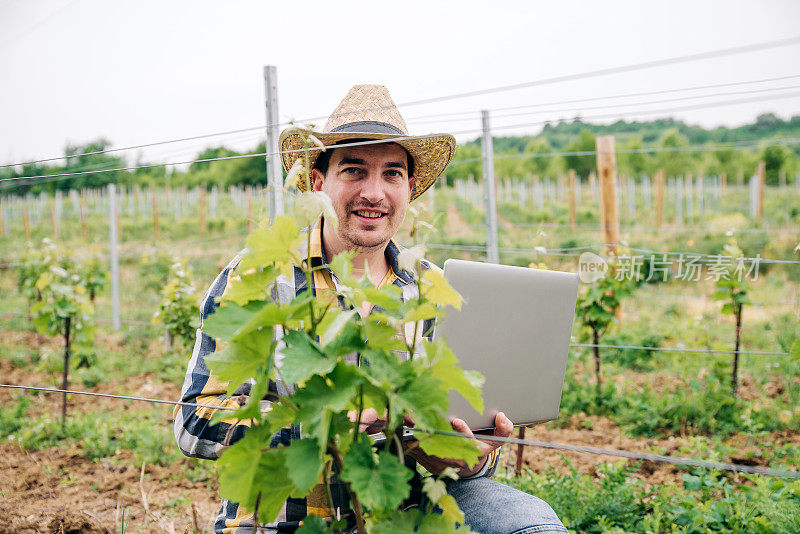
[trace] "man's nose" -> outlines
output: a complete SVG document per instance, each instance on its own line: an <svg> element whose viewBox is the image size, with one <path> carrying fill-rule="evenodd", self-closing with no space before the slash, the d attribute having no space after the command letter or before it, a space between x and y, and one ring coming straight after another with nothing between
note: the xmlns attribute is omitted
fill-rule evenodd
<svg viewBox="0 0 800 534"><path fill-rule="evenodd" d="M371 203L377 203L383 200L385 196L382 180L379 172L375 171L371 171L363 182L361 190L361 195L363 198Z"/></svg>

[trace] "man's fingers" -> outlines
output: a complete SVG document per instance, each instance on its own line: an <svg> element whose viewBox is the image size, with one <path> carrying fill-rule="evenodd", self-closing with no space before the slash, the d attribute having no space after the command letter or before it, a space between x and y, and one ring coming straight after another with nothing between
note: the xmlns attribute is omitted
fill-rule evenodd
<svg viewBox="0 0 800 534"><path fill-rule="evenodd" d="M455 431L463 434L467 434L471 437L473 437L473 432L469 427L464 420L455 418L451 421L451 425Z"/></svg>
<svg viewBox="0 0 800 534"><path fill-rule="evenodd" d="M513 423L503 412L499 412L495 418L495 426L494 435L501 437L508 437L512 434L513 430Z"/></svg>

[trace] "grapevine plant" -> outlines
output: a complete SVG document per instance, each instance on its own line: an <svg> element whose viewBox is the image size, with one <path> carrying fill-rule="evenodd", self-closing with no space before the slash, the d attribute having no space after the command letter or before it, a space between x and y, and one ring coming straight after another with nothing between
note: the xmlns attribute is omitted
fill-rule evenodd
<svg viewBox="0 0 800 534"><path fill-rule="evenodd" d="M608 275L597 281L578 296L576 307L576 314L583 326L582 335L591 335L590 341L593 347L596 395L598 403L602 403L602 384L600 342L601 338L612 324L619 322L617 314L621 304L621 299L631 294L639 280L639 275L634 276L630 279L624 276L618 276L618 264L612 259L609 265Z"/></svg>
<svg viewBox="0 0 800 534"><path fill-rule="evenodd" d="M163 323L166 328L167 342L170 348L177 337L183 345L190 340L197 327L197 320L195 291L191 283L190 271L186 268L182 262L176 262L171 265L169 278L161 293L162 299L158 309L151 320L155 323Z"/></svg>
<svg viewBox="0 0 800 534"><path fill-rule="evenodd" d="M72 353L76 352L82 361L90 361L94 330L91 317L95 309L90 298L87 280L83 276L83 271L77 263L62 253L54 243L45 238L41 250L32 249L26 259L20 273L20 283L29 300L34 325L39 333L62 338L64 343L62 389L69 389L69 370ZM65 423L67 410L66 392L62 394L62 428Z"/></svg>
<svg viewBox="0 0 800 534"><path fill-rule="evenodd" d="M751 289L750 285L741 273L736 273L736 264L742 262L743 253L733 239L724 248L725 253L731 257L731 264L725 272L716 280L714 292L712 298L723 301L722 313L733 315L735 322L735 336L731 377L731 385L733 394L737 396L738 382L739 353L741 342L743 305L751 303L748 294Z"/></svg>
<svg viewBox="0 0 800 534"><path fill-rule="evenodd" d="M474 466L482 452L475 441L433 431L453 431L447 418L449 390L456 390L482 412L481 375L461 370L454 354L443 341L429 342L421 331L423 320L441 317L445 306L460 307L461 299L438 270L420 268L421 247L401 253L401 265L414 272L420 290L418 297L403 303L400 288L393 285L377 289L366 276L356 277L352 268L353 252L344 252L331 259L330 266L340 282L339 289L316 295L302 291L289 302L278 302L274 285L279 275L291 276L293 266L300 266L311 281L315 268L302 258L301 246L310 247L311 227L321 215L336 224L336 216L327 194L311 191L307 152L289 172L287 185L303 178L309 187L295 199L295 216L277 216L271 225L259 225L247 238L247 250L218 309L202 326L218 342L217 351L205 359L213 374L229 383L228 395L247 379L255 379L248 402L233 412L218 414L217 419L244 421L251 428L218 459L220 494L252 512L258 522L273 520L288 497L306 497L319 482L326 486L331 521L308 515L299 533L338 532L353 524L360 533L470 531L454 499L445 492L444 477L455 477L453 468L422 483L429 502L420 509L400 510L401 503L410 496L412 472L404 463L404 455L417 446L428 455L458 459ZM387 446L378 449L360 424L362 413L371 408L383 415ZM333 506L330 484L333 475L345 483L353 516L344 518ZM267 394L269 381L277 379L295 387L293 395L281 397L262 413L260 401ZM270 436L290 424L300 425L302 437L287 446L269 447ZM401 443L404 422L413 421L418 441ZM367 301L376 308L363 319L356 311ZM359 353L363 365L346 364L345 355Z"/></svg>

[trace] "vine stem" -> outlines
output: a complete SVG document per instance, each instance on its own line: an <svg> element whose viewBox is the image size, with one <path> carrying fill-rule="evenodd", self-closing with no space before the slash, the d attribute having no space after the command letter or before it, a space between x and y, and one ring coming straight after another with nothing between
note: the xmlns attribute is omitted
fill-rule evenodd
<svg viewBox="0 0 800 534"><path fill-rule="evenodd" d="M329 508L329 512L332 518L336 517L332 495L330 478L331 472L332 462L327 462L325 469L325 484L326 494L328 502Z"/></svg>
<svg viewBox="0 0 800 534"><path fill-rule="evenodd" d="M253 534L258 534L258 514L259 506L262 494L259 490L255 503L255 507L253 518L254 518L253 529Z"/></svg>
<svg viewBox="0 0 800 534"><path fill-rule="evenodd" d="M351 489L349 484L345 482L345 487L350 497L356 521L357 530L359 534L366 534L363 510L361 506L360 502L355 494ZM329 451L341 474L344 464L341 453L335 445L334 443L329 443Z"/></svg>

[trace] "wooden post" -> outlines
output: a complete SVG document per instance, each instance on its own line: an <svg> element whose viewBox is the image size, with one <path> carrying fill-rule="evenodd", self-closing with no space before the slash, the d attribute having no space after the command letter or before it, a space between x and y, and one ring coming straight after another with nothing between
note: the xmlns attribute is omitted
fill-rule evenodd
<svg viewBox="0 0 800 534"><path fill-rule="evenodd" d="M23 223L26 239L30 240L31 236L29 216L27 203L27 199L23 196L22 203L22 211Z"/></svg>
<svg viewBox="0 0 800 534"><path fill-rule="evenodd" d="M595 172L591 171L589 175L589 182L591 194L593 200L597 200L596 176Z"/></svg>
<svg viewBox="0 0 800 534"><path fill-rule="evenodd" d="M156 193L155 188L151 189L152 195L152 203L153 217L154 233L157 241L160 237L160 231L157 194Z"/></svg>
<svg viewBox="0 0 800 534"><path fill-rule="evenodd" d="M520 477L523 462L523 458L524 446L520 443L517 447L516 461L515 470L515 476ZM524 441L525 437L525 426L520 426L519 431L519 439Z"/></svg>
<svg viewBox="0 0 800 534"><path fill-rule="evenodd" d="M573 169L569 169L568 175L569 185L568 197L569 201L569 214L570 228L575 231L576 225L576 204L575 191L576 171Z"/></svg>
<svg viewBox="0 0 800 534"><path fill-rule="evenodd" d="M757 185L758 183L757 212L757 217L759 222L763 222L763 210L765 187L765 162L762 161L758 163L757 172L758 178Z"/></svg>
<svg viewBox="0 0 800 534"><path fill-rule="evenodd" d="M57 209L55 196L54 195L51 205L51 216L53 231L53 235L55 240L59 240L59 225Z"/></svg>
<svg viewBox="0 0 800 534"><path fill-rule="evenodd" d="M725 172L723 172L720 177L721 183L720 181L721 187L721 195L724 195L726 191L727 183L727 177Z"/></svg>
<svg viewBox="0 0 800 534"><path fill-rule="evenodd" d="M246 188L246 194L247 216L247 221L248 231L252 230L253 222L252 199L252 188L248 185Z"/></svg>
<svg viewBox="0 0 800 534"><path fill-rule="evenodd" d="M200 225L202 234L205 235L207 231L206 216L206 194L205 187L203 186L199 188L199 205Z"/></svg>
<svg viewBox="0 0 800 534"><path fill-rule="evenodd" d="M137 182L134 186L134 220L138 222L139 216L139 207L141 202L140 199L140 187Z"/></svg>
<svg viewBox="0 0 800 534"><path fill-rule="evenodd" d="M79 212L82 237L86 240L88 232L85 213L85 196L84 189L81 188L79 198Z"/></svg>
<svg viewBox="0 0 800 534"><path fill-rule="evenodd" d="M615 141L614 136L599 136L596 138L597 166L599 179L601 208L601 221L604 238L608 254L616 256L616 246L619 241L619 220L617 207L616 186L617 170L615 152Z"/></svg>
<svg viewBox="0 0 800 534"><path fill-rule="evenodd" d="M4 218L3 209L3 205L4 203L2 199L0 199L0 236L5 237L6 237L6 232Z"/></svg>
<svg viewBox="0 0 800 534"><path fill-rule="evenodd" d="M694 217L693 186L693 177L691 173L687 173L685 180L684 187L684 191L686 202L686 219L687 223L691 223Z"/></svg>
<svg viewBox="0 0 800 534"><path fill-rule="evenodd" d="M665 187L664 181L665 173L664 169L660 169L655 173L656 197L655 195L656 205L656 228L660 229L662 225L663 221L664 185Z"/></svg>

